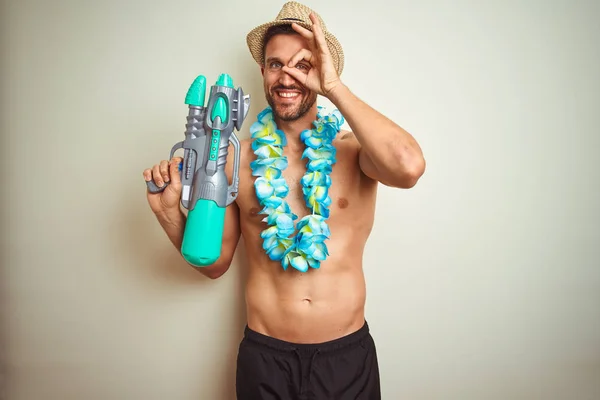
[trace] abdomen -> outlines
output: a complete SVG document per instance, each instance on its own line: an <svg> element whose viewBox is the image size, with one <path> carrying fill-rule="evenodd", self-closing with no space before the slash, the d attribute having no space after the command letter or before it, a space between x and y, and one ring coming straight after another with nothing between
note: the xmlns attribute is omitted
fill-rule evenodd
<svg viewBox="0 0 600 400"><path fill-rule="evenodd" d="M353 258L332 256L318 269L310 269L305 273L292 270L283 271L281 265L271 262L261 265L250 265L246 295L248 323L251 328L265 334L292 342L323 342L343 336L360 328L364 324L365 283L362 268L362 257Z"/></svg>

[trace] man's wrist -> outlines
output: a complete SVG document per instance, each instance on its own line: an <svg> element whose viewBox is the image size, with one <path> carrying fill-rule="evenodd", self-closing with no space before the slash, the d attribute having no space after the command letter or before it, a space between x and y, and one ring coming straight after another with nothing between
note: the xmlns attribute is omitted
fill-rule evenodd
<svg viewBox="0 0 600 400"><path fill-rule="evenodd" d="M163 212L157 212L155 215L163 229L172 243L177 249L181 248L186 221L186 218L181 209L176 209Z"/></svg>
<svg viewBox="0 0 600 400"><path fill-rule="evenodd" d="M185 216L179 207L177 209L154 213L161 224L161 225L182 226L185 222Z"/></svg>
<svg viewBox="0 0 600 400"><path fill-rule="evenodd" d="M337 84L331 89L327 95L327 97L335 106L339 108L340 101L348 97L349 92L349 88L340 80L338 84Z"/></svg>

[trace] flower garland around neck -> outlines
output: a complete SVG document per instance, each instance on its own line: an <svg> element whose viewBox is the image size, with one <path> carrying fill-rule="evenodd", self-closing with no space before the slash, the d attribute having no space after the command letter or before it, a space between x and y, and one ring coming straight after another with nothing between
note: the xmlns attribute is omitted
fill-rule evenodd
<svg viewBox="0 0 600 400"><path fill-rule="evenodd" d="M259 213L267 216L262 220L270 226L260 233L263 240L263 248L272 261L280 261L284 271L290 266L304 273L310 268L319 268L321 263L329 254L325 241L331 236L327 222L331 200L328 192L331 185L330 173L336 161L336 148L331 144L345 120L337 109L329 115L321 114L323 107L318 106L317 120L313 122L314 128L302 131L300 137L306 147L302 155L302 159L307 159L306 171L301 180L302 189L306 206L312 213L298 220L295 233L294 222L298 217L291 210L286 198L289 188L281 173L288 167L287 157L283 155L287 141L284 132L277 128L271 108L267 107L257 115L257 120L250 128L253 152L258 157L250 164L252 175L256 177L254 184L257 197L263 209Z"/></svg>

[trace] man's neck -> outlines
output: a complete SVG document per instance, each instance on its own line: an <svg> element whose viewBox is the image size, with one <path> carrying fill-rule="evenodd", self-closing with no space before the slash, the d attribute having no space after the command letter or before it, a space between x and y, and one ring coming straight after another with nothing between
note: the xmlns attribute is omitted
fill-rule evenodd
<svg viewBox="0 0 600 400"><path fill-rule="evenodd" d="M313 123L316 118L316 111L314 112L309 112L299 119L291 121L282 121L277 118L275 120L277 127L285 133L288 147L293 151L300 151L304 150L304 144L300 138L301 134L304 130L314 128Z"/></svg>

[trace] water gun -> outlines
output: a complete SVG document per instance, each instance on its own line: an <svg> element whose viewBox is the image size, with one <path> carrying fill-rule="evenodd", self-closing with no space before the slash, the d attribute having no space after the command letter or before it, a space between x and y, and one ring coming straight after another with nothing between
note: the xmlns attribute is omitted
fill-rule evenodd
<svg viewBox="0 0 600 400"><path fill-rule="evenodd" d="M206 78L202 75L198 76L191 85L184 100L188 107L188 112L185 133L185 139L172 147L170 160L178 149L184 149L183 163L180 167L180 173L182 185L181 202L188 212L181 250L181 254L188 263L197 267L204 267L212 264L220 257L225 218L225 210L237 197L239 181L240 143L234 132L234 128L239 132L248 111L250 103L250 95L244 95L242 88L235 89L231 77L222 73L210 90L208 102L205 107ZM225 171L230 141L234 149L234 161L232 183L230 186ZM159 188L151 180L147 184L149 192L158 193L167 187L168 183Z"/></svg>

